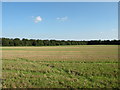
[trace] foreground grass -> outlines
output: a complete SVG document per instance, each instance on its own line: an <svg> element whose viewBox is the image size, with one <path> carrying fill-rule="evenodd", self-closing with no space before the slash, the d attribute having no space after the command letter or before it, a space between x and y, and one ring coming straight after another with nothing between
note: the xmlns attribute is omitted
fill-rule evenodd
<svg viewBox="0 0 120 90"><path fill-rule="evenodd" d="M5 47L3 49L3 88L104 88L102 87L111 88L118 88L118 71L117 46L67 46L61 47L28 47L26 48L22 47L16 48L18 47L13 48Z"/></svg>

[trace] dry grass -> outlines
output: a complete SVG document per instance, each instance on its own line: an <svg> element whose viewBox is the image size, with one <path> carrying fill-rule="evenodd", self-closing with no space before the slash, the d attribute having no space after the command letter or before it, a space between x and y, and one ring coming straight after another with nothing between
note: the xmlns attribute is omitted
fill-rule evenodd
<svg viewBox="0 0 120 90"><path fill-rule="evenodd" d="M40 60L44 61L43 60L47 61L50 60L50 61L54 60L58 61L60 59L62 61L71 59L74 60L80 60L78 61L86 60L88 61L95 60L95 61L100 59L101 60L117 60L118 56L117 57L118 51L117 53L118 47L116 46L70 46L66 47L65 45L65 47L61 46L62 47L59 46L55 47L5 47L1 48L3 49L2 53L3 57L3 59L9 59L24 58L32 60Z"/></svg>

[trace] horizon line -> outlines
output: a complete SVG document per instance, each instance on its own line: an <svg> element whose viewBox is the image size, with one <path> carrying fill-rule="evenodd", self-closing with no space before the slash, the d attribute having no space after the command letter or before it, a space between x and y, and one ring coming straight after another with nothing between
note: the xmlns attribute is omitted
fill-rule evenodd
<svg viewBox="0 0 120 90"><path fill-rule="evenodd" d="M97 40L102 40L100 41L108 40L112 41L113 40L120 40L120 39L80 39L82 40L78 39L46 39L34 38L23 38L25 37L21 38L17 37L11 38L13 37L9 38L11 37L0 37L0 39L5 38L12 39L16 39L17 38L21 40L24 39L26 39L31 40L29 39L36 40L57 40L62 41L60 40L69 41L90 41L94 40L92 41Z"/></svg>

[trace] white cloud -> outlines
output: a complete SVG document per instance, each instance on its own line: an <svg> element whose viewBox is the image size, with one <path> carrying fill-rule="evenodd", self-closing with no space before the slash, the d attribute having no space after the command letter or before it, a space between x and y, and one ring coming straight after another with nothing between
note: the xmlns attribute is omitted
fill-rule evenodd
<svg viewBox="0 0 120 90"><path fill-rule="evenodd" d="M56 19L60 21L64 21L68 20L68 17L66 16L64 17L57 17Z"/></svg>
<svg viewBox="0 0 120 90"><path fill-rule="evenodd" d="M35 17L34 22L37 23L42 21L42 18L40 16L36 16L38 17Z"/></svg>

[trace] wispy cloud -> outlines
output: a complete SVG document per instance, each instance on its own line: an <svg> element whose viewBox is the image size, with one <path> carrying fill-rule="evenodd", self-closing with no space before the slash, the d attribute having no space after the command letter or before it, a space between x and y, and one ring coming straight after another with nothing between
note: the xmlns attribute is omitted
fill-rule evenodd
<svg viewBox="0 0 120 90"><path fill-rule="evenodd" d="M35 17L34 22L37 23L42 21L42 18L40 16L36 16L38 17ZM34 18L34 16L31 17Z"/></svg>
<svg viewBox="0 0 120 90"><path fill-rule="evenodd" d="M33 18L34 18L34 16L30 16Z"/></svg>
<svg viewBox="0 0 120 90"><path fill-rule="evenodd" d="M98 39L118 39L118 30L116 29L113 29L109 30L104 30L100 32L99 32L97 36L100 38Z"/></svg>
<svg viewBox="0 0 120 90"><path fill-rule="evenodd" d="M60 21L64 21L68 20L68 17L66 16L64 17L57 17L56 19Z"/></svg>

